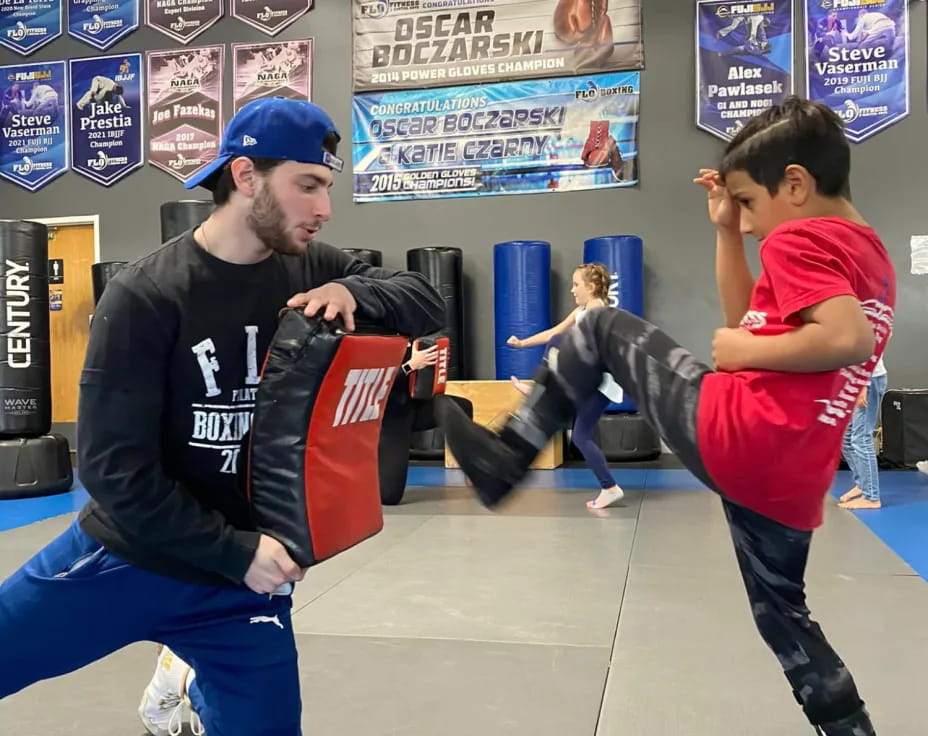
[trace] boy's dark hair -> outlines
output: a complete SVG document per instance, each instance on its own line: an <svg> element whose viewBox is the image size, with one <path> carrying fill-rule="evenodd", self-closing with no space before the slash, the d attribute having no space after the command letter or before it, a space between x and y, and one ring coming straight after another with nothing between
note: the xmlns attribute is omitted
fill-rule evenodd
<svg viewBox="0 0 928 736"><path fill-rule="evenodd" d="M235 188L235 184L228 163L220 170L212 190L214 204L218 207L226 204ZM262 174L268 174L279 165L284 162L282 159L252 158L255 170ZM322 149L337 156L337 148L340 138L335 132L328 132L322 143Z"/></svg>
<svg viewBox="0 0 928 736"><path fill-rule="evenodd" d="M750 120L727 146L719 170L723 178L733 171L746 171L755 182L766 187L772 196L777 193L788 165L802 165L816 181L816 192L822 196L850 198L850 149L840 117L827 106L791 95L781 103L766 110Z"/></svg>

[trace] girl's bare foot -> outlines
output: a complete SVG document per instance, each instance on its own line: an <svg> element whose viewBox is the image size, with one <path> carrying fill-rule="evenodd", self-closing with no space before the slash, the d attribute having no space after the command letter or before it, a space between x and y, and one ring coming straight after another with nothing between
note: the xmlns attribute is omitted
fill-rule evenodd
<svg viewBox="0 0 928 736"><path fill-rule="evenodd" d="M856 486L841 496L839 500L839 504L843 504L851 500L863 496L862 492L860 488Z"/></svg>
<svg viewBox="0 0 928 736"><path fill-rule="evenodd" d="M881 503L879 500L873 501L860 496L838 504L842 508L851 510L872 509L881 509Z"/></svg>

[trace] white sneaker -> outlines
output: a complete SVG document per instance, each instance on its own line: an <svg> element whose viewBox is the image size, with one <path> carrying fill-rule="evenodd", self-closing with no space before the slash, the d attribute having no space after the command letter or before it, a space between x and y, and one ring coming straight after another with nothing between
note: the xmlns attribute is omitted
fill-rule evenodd
<svg viewBox="0 0 928 736"><path fill-rule="evenodd" d="M190 666L165 646L160 653L153 677L143 693L138 712L143 725L152 736L178 736L182 733L186 712L191 712L191 728L197 736L202 736L204 730L199 719L190 707L187 691L189 681L193 679L193 671Z"/></svg>

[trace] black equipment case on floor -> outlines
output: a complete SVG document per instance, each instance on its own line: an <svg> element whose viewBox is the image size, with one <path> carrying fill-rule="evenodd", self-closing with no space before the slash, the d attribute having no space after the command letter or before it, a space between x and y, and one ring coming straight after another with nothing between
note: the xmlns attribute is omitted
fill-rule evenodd
<svg viewBox="0 0 928 736"><path fill-rule="evenodd" d="M881 402L882 435L881 459L891 465L907 467L914 467L918 461L928 459L928 389L893 389L886 392Z"/></svg>

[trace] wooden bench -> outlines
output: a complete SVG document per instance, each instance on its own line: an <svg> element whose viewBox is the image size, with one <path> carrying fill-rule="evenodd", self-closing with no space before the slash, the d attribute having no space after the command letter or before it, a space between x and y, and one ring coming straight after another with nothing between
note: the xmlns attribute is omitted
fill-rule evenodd
<svg viewBox="0 0 928 736"><path fill-rule="evenodd" d="M499 427L505 422L507 415L517 407L523 397L509 381L484 380L472 381L449 381L445 393L466 398L473 403L474 421L485 426ZM542 452L537 456L531 467L535 469L553 469L562 465L564 446L563 432L559 432L552 439ZM458 468L459 466L446 444L445 449L445 468Z"/></svg>

